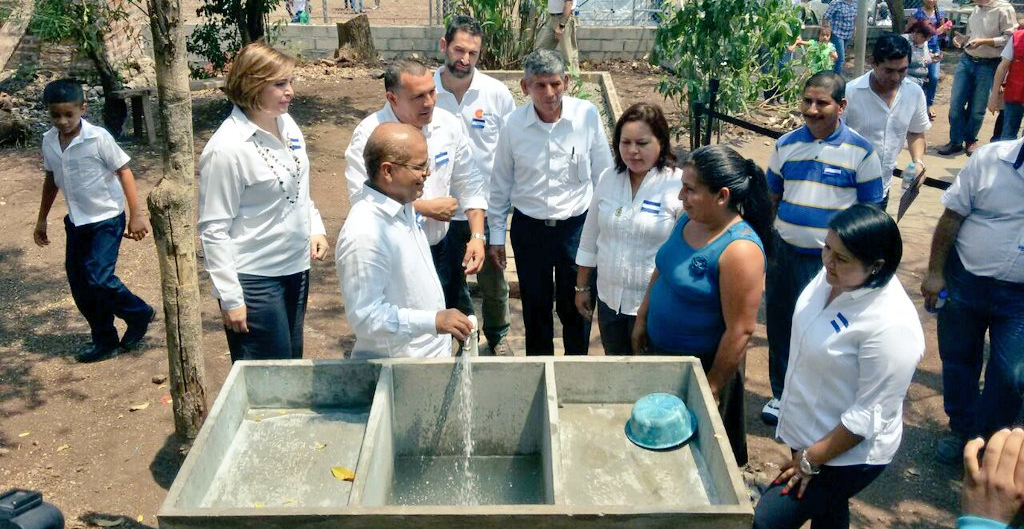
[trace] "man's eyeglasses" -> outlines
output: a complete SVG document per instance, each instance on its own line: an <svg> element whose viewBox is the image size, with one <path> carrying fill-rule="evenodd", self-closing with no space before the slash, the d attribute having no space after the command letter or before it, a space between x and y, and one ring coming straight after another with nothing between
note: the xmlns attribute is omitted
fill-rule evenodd
<svg viewBox="0 0 1024 529"><path fill-rule="evenodd" d="M424 176L428 176L432 173L429 164L419 165L395 162L389 162L395 165L401 166L416 172L422 173Z"/></svg>

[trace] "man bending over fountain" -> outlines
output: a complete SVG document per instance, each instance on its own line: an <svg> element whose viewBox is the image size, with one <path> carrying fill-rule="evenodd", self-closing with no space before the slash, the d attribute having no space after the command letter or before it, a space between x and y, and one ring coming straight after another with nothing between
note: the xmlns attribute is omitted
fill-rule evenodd
<svg viewBox="0 0 1024 529"><path fill-rule="evenodd" d="M413 126L394 122L380 124L372 132L362 153L368 177L340 232L336 250L336 265L348 320L356 335L356 342L351 354L352 358L398 357L442 357L451 355L451 336L463 341L471 330L470 320L457 309L445 309L445 300L424 232L418 225L412 203L422 196L425 179L431 174L426 138Z"/></svg>

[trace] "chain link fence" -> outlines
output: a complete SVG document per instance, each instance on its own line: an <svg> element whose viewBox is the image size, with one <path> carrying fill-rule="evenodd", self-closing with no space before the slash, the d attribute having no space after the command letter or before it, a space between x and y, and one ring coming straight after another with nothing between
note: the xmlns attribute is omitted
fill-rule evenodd
<svg viewBox="0 0 1024 529"><path fill-rule="evenodd" d="M650 26L657 25L656 13L660 11L664 0L577 0L575 8L579 24L583 26ZM453 10L453 0L428 0L428 16L429 24L436 25L443 25L445 19Z"/></svg>

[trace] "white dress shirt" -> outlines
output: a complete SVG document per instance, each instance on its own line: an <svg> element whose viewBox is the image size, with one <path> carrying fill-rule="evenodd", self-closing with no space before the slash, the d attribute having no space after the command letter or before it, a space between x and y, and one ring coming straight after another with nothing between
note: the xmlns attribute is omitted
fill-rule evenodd
<svg viewBox="0 0 1024 529"><path fill-rule="evenodd" d="M82 119L80 132L62 152L60 147L59 132L55 126L43 134L42 149L44 170L53 173L56 186L62 191L68 207L68 216L75 227L110 219L122 213L125 208L125 197L117 171L128 163L130 158L117 144L109 132Z"/></svg>
<svg viewBox="0 0 1024 529"><path fill-rule="evenodd" d="M472 209L487 210L487 196L485 191L483 177L474 163L471 147L462 122L448 111L435 107L431 122L422 129L427 142L431 174L424 183L422 199L429 199L452 196L458 201L459 207L452 220L466 220L465 210ZM382 123L399 122L389 102L381 110L365 118L355 129L345 154L347 166L346 173L350 202L355 204L367 178L363 155L366 143L374 129ZM430 246L442 241L448 230L449 223L420 216L420 220Z"/></svg>
<svg viewBox="0 0 1024 529"><path fill-rule="evenodd" d="M294 120L287 113L278 117L277 124L288 145L284 145L273 135L261 129L237 105L206 145L199 160L200 181L198 230L204 253L205 268L210 275L214 297L221 299L221 308L228 310L240 307L245 303L238 277L239 273L278 278L310 269L310 235L325 235L326 231L319 213L309 195L309 164L303 136ZM299 170L295 179L296 162Z"/></svg>
<svg viewBox="0 0 1024 529"><path fill-rule="evenodd" d="M870 71L847 83L846 93L847 105L843 115L848 126L872 143L880 157L883 182L883 193L887 195L898 156L906 143L908 133L922 133L930 129L931 125L927 110L926 98L921 87L909 79L905 79L898 90L891 107L870 87Z"/></svg>
<svg viewBox="0 0 1024 529"><path fill-rule="evenodd" d="M985 144L969 158L950 188L944 193L941 200L945 207L964 216L955 243L957 251L966 270L975 275L1016 283L1024 283L1024 169L1014 169L1013 165L1020 149L1024 147L1024 139Z"/></svg>
<svg viewBox="0 0 1024 529"><path fill-rule="evenodd" d="M599 113L594 105L586 101L563 95L561 118L553 124L542 123L531 101L511 113L499 137L492 176L488 216L491 245L505 244L507 217L511 204L524 214L535 219L546 220L563 220L583 214L591 203L594 186L605 171L614 165L610 148Z"/></svg>
<svg viewBox="0 0 1024 529"><path fill-rule="evenodd" d="M341 230L336 247L336 262L339 282L348 320L357 337L351 358L412 357L443 357L451 355L451 335L437 333L435 323L437 313L445 309L444 296L424 233L415 220L415 213L411 204L402 204L365 185Z"/></svg>
<svg viewBox="0 0 1024 529"><path fill-rule="evenodd" d="M607 170L596 187L592 203L588 211L576 257L577 265L597 268L597 291L601 301L620 314L635 315L647 290L655 265L655 257L658 250L669 236L683 208L678 196L681 188L681 171L670 167L659 170L654 166L644 178L634 198L628 175L613 168Z"/></svg>
<svg viewBox="0 0 1024 529"><path fill-rule="evenodd" d="M793 449L805 449L823 438L841 423L852 433L865 438L862 442L826 463L831 466L845 466L862 464L879 465L891 462L901 442L903 401L917 365L924 353L924 337L917 311L897 277L893 276L886 286L875 288L864 288L842 293L826 306L831 289L822 269L801 293L794 310L789 361L781 400L777 437Z"/></svg>
<svg viewBox="0 0 1024 529"><path fill-rule="evenodd" d="M441 80L442 67L435 72L434 78L437 91L437 106L462 119L468 136L473 146L472 153L474 161L483 178L484 190L489 190L490 178L493 168L495 150L504 118L516 108L512 94L505 84L474 68L471 83L460 104L453 94L445 89Z"/></svg>

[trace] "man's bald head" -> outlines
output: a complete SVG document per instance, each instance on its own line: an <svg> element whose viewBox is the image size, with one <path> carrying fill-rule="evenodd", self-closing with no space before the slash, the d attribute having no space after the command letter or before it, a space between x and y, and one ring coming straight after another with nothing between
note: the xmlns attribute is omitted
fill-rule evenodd
<svg viewBox="0 0 1024 529"><path fill-rule="evenodd" d="M363 155L369 183L384 194L402 203L406 203L416 199L422 191L422 182L427 173L422 169L416 171L416 167L428 167L427 147L426 140L421 131L413 126L403 123L391 122L381 124L374 129L366 143Z"/></svg>

